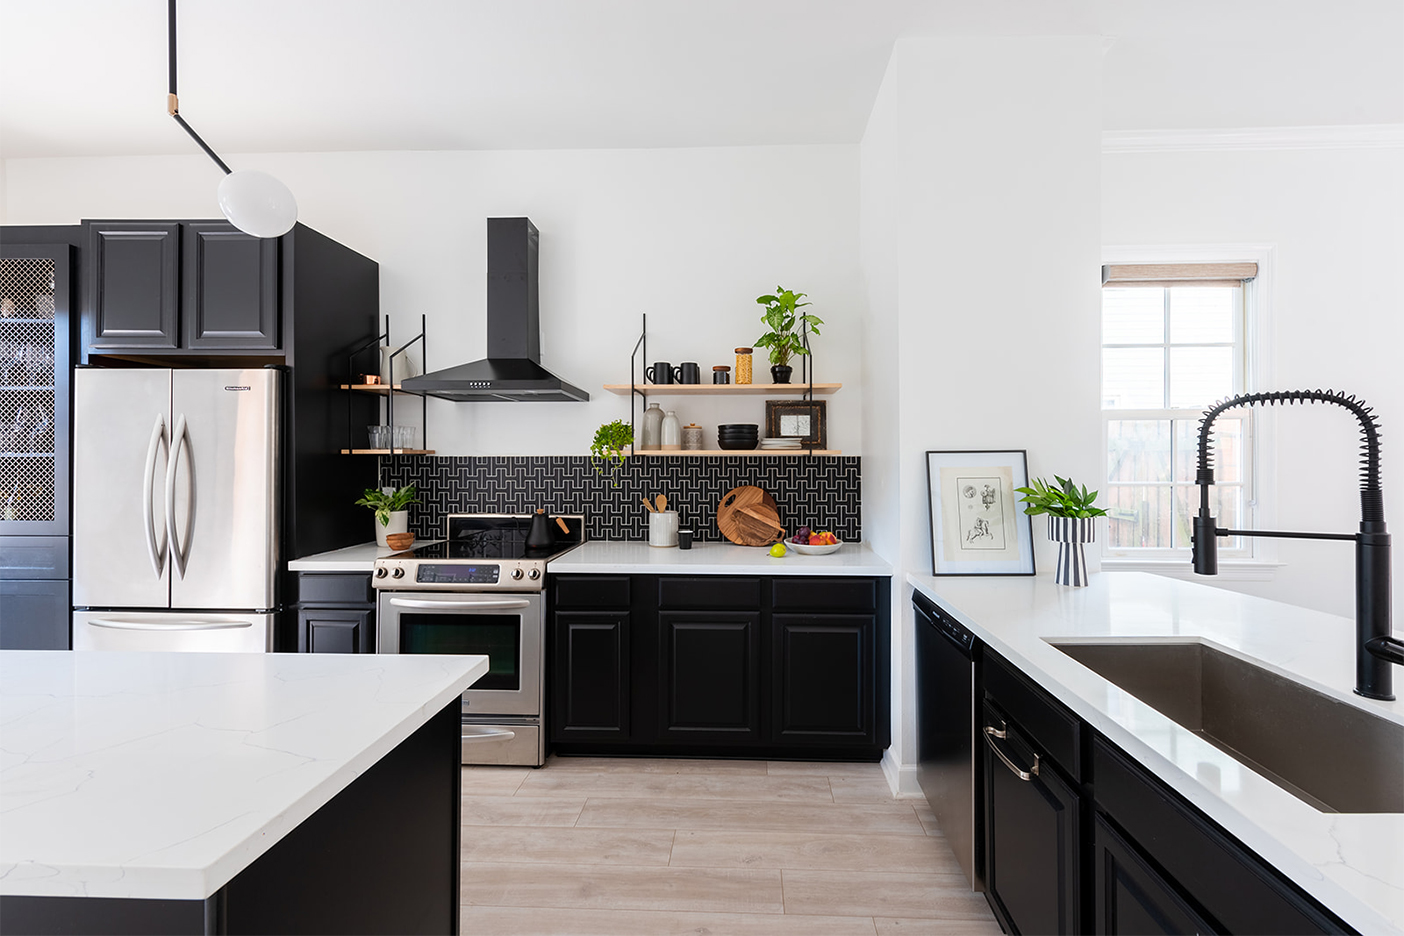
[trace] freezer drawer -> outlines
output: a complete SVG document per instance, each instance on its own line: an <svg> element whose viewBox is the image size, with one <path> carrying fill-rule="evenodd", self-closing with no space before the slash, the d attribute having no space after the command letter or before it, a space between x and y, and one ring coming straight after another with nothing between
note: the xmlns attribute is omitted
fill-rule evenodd
<svg viewBox="0 0 1404 936"><path fill-rule="evenodd" d="M222 652L270 652L273 648L276 614L236 614L173 612L114 612L76 611L73 616L73 650L88 650Z"/></svg>

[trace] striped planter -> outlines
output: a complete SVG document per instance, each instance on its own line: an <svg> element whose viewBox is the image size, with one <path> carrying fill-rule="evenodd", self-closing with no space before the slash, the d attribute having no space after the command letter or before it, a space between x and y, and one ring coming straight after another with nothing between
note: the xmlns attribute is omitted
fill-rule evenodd
<svg viewBox="0 0 1404 936"><path fill-rule="evenodd" d="M1055 578L1057 584L1073 586L1085 586L1089 584L1084 545L1095 541L1095 518L1069 518L1049 516L1048 534L1050 539L1059 544Z"/></svg>

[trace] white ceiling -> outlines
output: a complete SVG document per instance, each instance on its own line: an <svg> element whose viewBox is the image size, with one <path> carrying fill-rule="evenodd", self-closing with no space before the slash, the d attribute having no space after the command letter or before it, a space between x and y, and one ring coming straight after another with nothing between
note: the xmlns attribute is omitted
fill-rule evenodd
<svg viewBox="0 0 1404 936"><path fill-rule="evenodd" d="M652 147L856 142L860 139L893 44L897 38L945 35L1102 35L1116 38L1106 57L1104 125L1109 129L1385 123L1404 122L1404 0L835 0L180 0L181 113L220 153L317 151ZM193 146L166 114L166 0L0 0L0 157L184 154Z"/></svg>

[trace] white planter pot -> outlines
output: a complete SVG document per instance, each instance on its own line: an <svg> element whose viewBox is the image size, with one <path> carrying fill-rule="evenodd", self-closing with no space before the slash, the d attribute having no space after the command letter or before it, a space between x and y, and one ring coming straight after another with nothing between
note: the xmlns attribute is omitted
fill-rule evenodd
<svg viewBox="0 0 1404 936"><path fill-rule="evenodd" d="M1049 539L1059 544L1055 578L1057 584L1073 586L1085 586L1089 584L1084 545L1095 541L1095 518L1068 518L1049 516Z"/></svg>
<svg viewBox="0 0 1404 936"><path fill-rule="evenodd" d="M377 520L373 518L376 534L377 546L388 547L386 537L393 534L407 532L409 511L390 512L388 525L383 525Z"/></svg>

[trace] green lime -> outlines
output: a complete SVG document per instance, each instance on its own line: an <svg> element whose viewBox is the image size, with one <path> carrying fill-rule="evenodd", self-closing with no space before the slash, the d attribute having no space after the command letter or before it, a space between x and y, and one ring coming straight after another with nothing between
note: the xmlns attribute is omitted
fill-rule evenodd
<svg viewBox="0 0 1404 936"><path fill-rule="evenodd" d="M777 542L770 548L769 553L771 557L782 558L787 554L787 549L783 542Z"/></svg>

